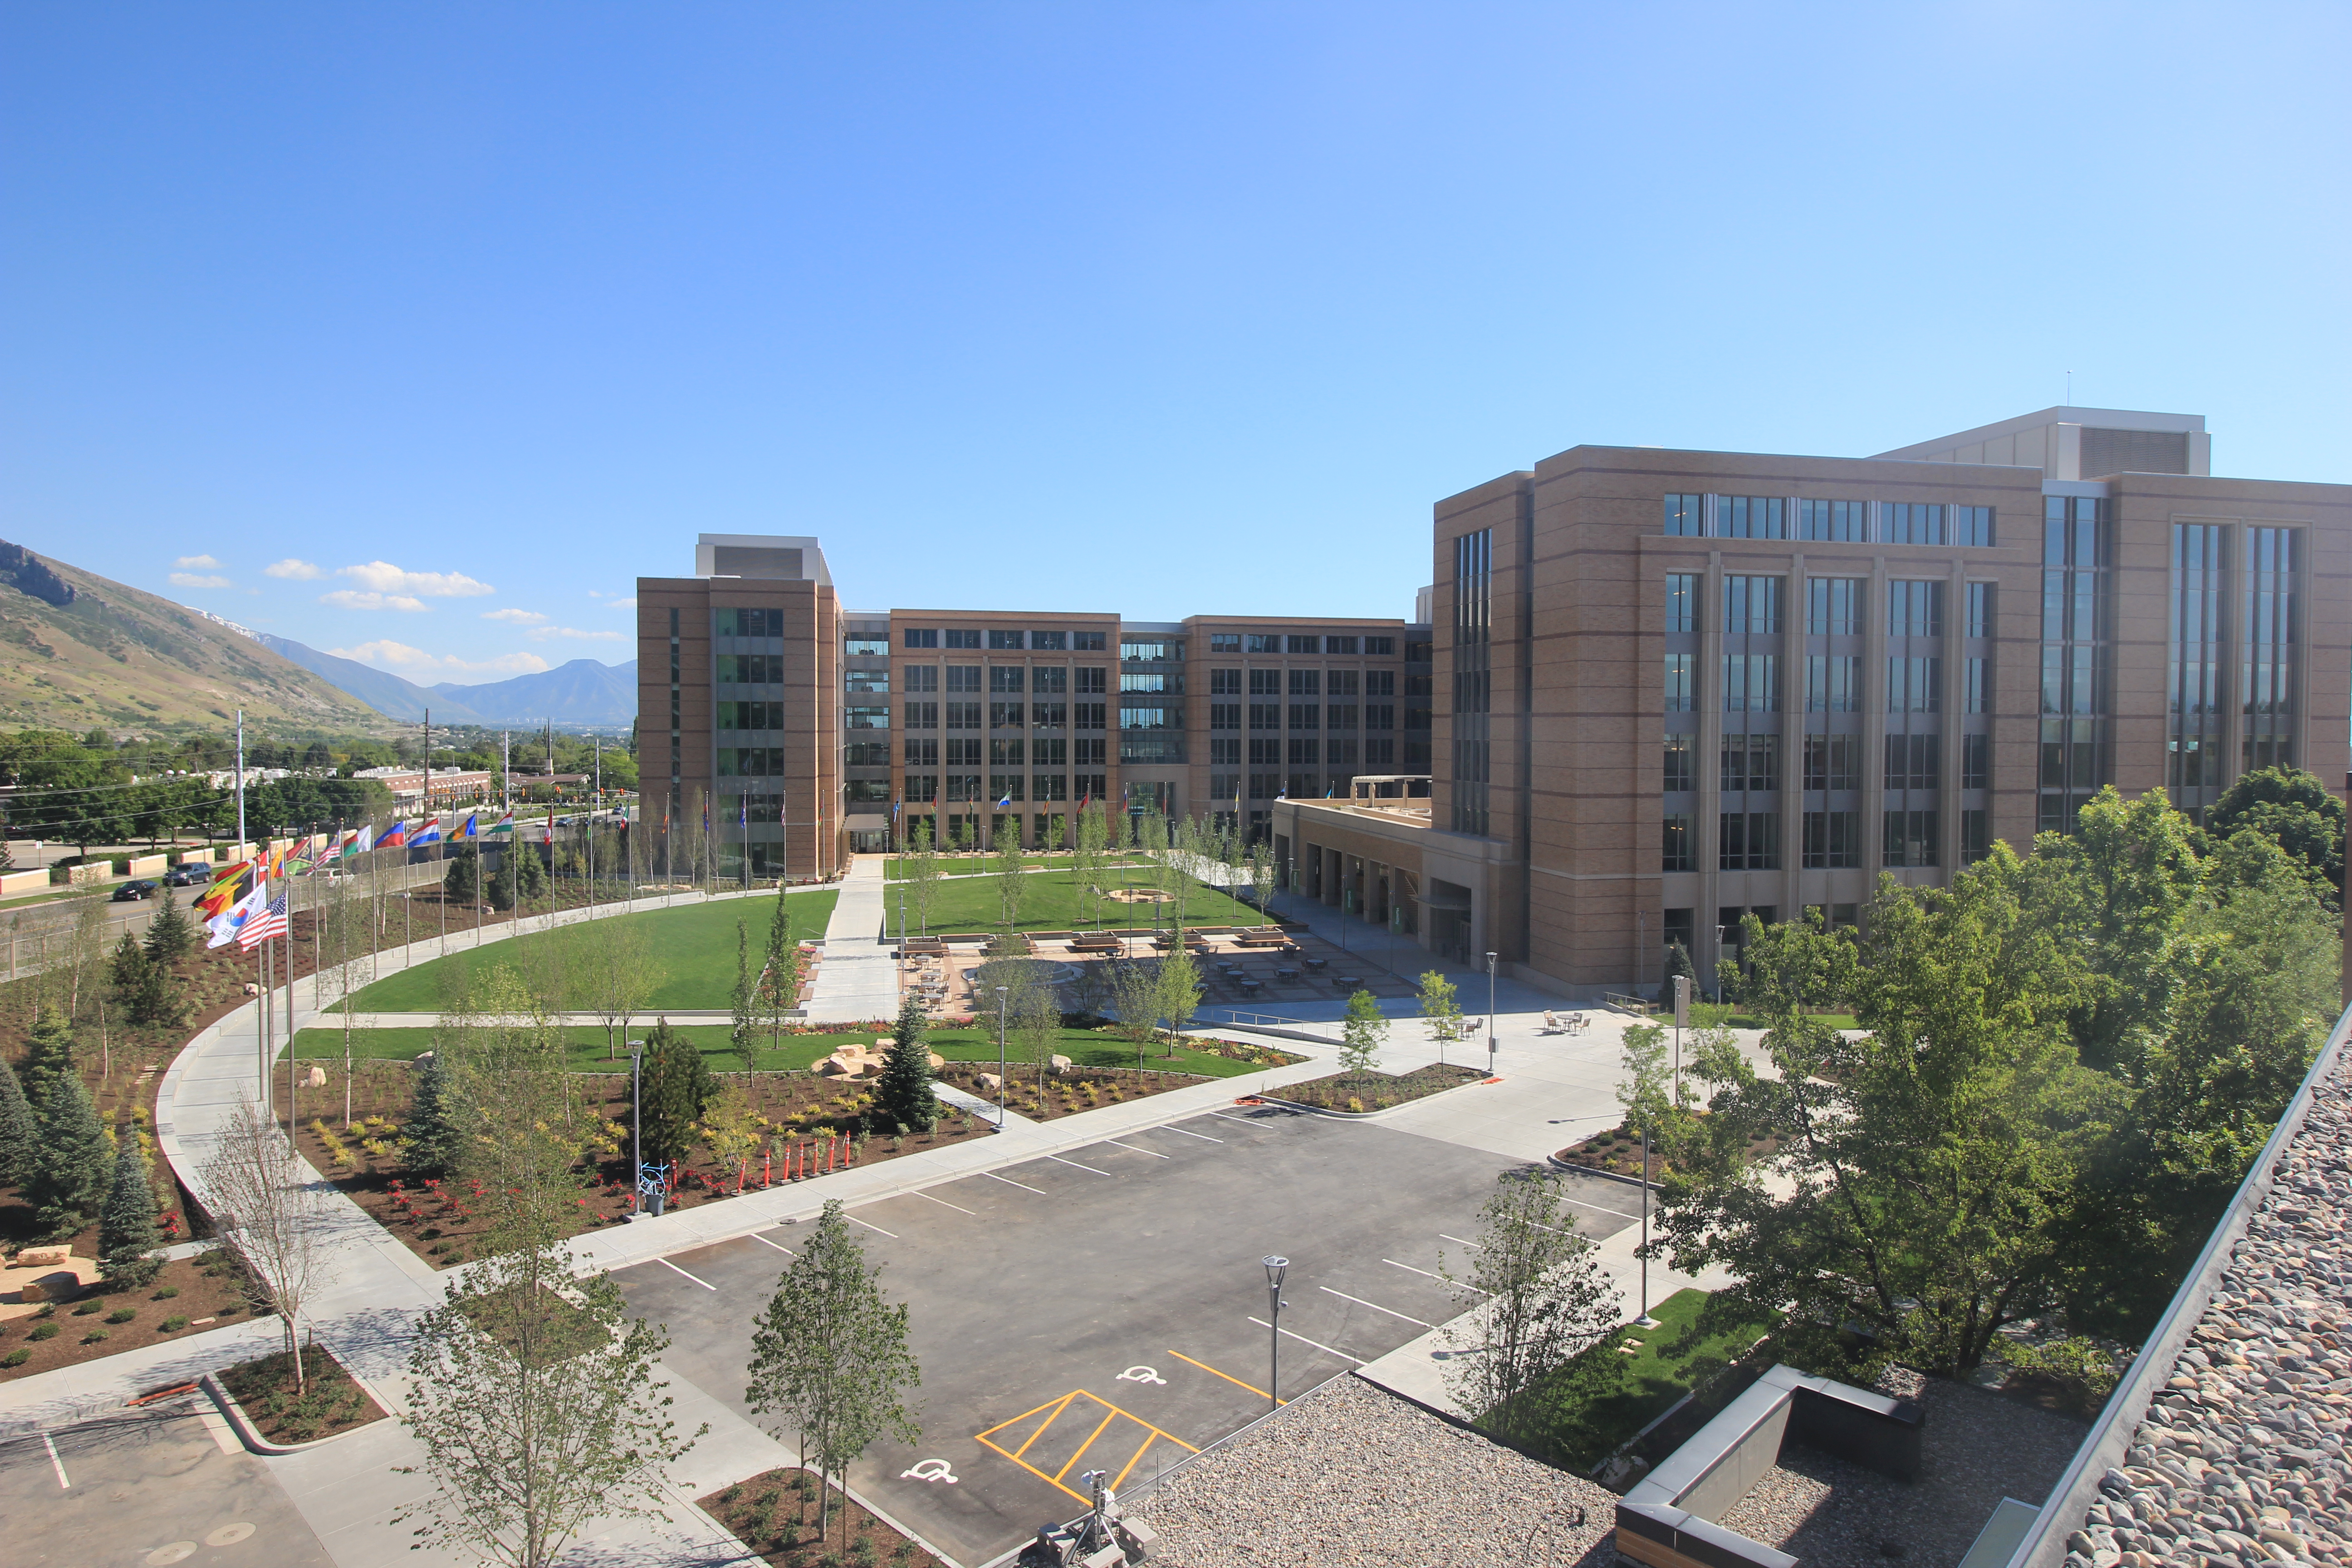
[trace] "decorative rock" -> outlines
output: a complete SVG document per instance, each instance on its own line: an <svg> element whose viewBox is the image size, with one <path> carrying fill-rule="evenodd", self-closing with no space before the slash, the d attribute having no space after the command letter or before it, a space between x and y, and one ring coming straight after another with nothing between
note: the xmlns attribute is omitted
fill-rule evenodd
<svg viewBox="0 0 2352 1568"><path fill-rule="evenodd" d="M306 1070L300 1078L299 1086L308 1089L324 1089L327 1084L327 1076L323 1068L314 1066Z"/></svg>
<svg viewBox="0 0 2352 1568"><path fill-rule="evenodd" d="M53 1268L67 1265L70 1256L70 1247L60 1246L37 1247L27 1247L19 1252L11 1267L19 1268Z"/></svg>
<svg viewBox="0 0 2352 1568"><path fill-rule="evenodd" d="M978 1075L977 1080L982 1093L996 1093L1003 1083L998 1075L983 1073Z"/></svg>
<svg viewBox="0 0 2352 1568"><path fill-rule="evenodd" d="M1051 1072L1056 1077L1069 1071L1073 1064L1071 1058L1058 1054L1051 1057L1049 1065Z"/></svg>

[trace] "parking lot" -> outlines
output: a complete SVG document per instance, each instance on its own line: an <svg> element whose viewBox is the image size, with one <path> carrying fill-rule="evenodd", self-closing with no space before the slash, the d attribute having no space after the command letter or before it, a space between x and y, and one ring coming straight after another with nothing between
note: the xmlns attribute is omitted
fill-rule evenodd
<svg viewBox="0 0 2352 1568"><path fill-rule="evenodd" d="M262 1460L233 1446L225 1449L189 1399L152 1410L107 1417L0 1443L0 1518L6 1521L9 1563L29 1568L331 1568L331 1561Z"/></svg>
<svg viewBox="0 0 2352 1568"><path fill-rule="evenodd" d="M855 1208L855 1229L892 1299L908 1301L924 1383L915 1394L925 1433L916 1446L877 1445L850 1473L853 1487L967 1565L988 1562L1085 1503L1084 1473L1098 1468L1130 1488L1267 1411L1270 1337L1263 1255L1287 1256L1279 1391L1288 1397L1397 1347L1461 1310L1439 1274L1467 1268L1481 1206L1508 1159L1372 1124L1235 1106ZM740 1411L753 1319L770 1298L797 1230L782 1226L618 1272L633 1310L669 1326L668 1368ZM1571 1177L1566 1189L1582 1233L1598 1240L1632 1222L1637 1194L1621 1184Z"/></svg>

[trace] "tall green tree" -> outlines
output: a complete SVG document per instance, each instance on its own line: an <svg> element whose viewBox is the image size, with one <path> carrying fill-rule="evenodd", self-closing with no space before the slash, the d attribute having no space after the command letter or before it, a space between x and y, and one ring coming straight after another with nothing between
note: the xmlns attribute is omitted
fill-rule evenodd
<svg viewBox="0 0 2352 1568"><path fill-rule="evenodd" d="M40 1138L37 1119L16 1072L4 1058L0 1058L0 1181L21 1188L28 1185L33 1178Z"/></svg>
<svg viewBox="0 0 2352 1568"><path fill-rule="evenodd" d="M460 1154L459 1135L455 1119L457 1109L450 1084L446 1043L436 1034L435 1049L421 1055L411 1066L412 1079L409 1112L403 1125L403 1168L416 1176L444 1178L455 1173Z"/></svg>
<svg viewBox="0 0 2352 1568"><path fill-rule="evenodd" d="M739 915L736 924L737 945L734 981L730 994L730 1044L742 1068L747 1094L751 1084L756 1053L757 999L756 980L750 964L747 920Z"/></svg>
<svg viewBox="0 0 2352 1568"><path fill-rule="evenodd" d="M1540 1400L1530 1396L1537 1384L1556 1374L1616 1324L1618 1293L1596 1262L1594 1243L1575 1233L1576 1216L1564 1206L1559 1179L1546 1173L1504 1172L1483 1208L1480 1237L1466 1274L1457 1278L1440 1258L1440 1271L1466 1310L1449 1329L1446 1340L1455 1352L1447 1365L1449 1393L1484 1428L1506 1438L1526 1441L1540 1428Z"/></svg>
<svg viewBox="0 0 2352 1568"><path fill-rule="evenodd" d="M447 1282L443 1303L420 1318L407 1363L412 1393L399 1417L424 1452L414 1470L431 1478L435 1490L395 1520L418 1518L424 1541L510 1568L551 1568L588 1525L602 1519L663 1518L664 1467L686 1454L709 1426L681 1438L656 1365L669 1342L662 1328L632 1315L608 1274L574 1279L569 1251L543 1240L530 1247L499 1252Z"/></svg>
<svg viewBox="0 0 2352 1568"><path fill-rule="evenodd" d="M1360 1079L1375 1069L1390 1025L1370 992L1360 989L1350 994L1347 1002L1339 1049L1342 1069L1351 1079Z"/></svg>
<svg viewBox="0 0 2352 1568"><path fill-rule="evenodd" d="M772 1435L798 1442L804 1463L813 1450L822 1479L840 1478L874 1441L887 1436L912 1444L922 1431L906 1403L905 1391L920 1384L919 1366L909 1347L908 1307L887 1301L846 1223L839 1200L827 1201L815 1225L803 1237L801 1253L784 1269L768 1308L756 1323L744 1403L755 1413L781 1417ZM820 1539L829 1524L830 1487L821 1487Z"/></svg>
<svg viewBox="0 0 2352 1568"><path fill-rule="evenodd" d="M1433 969L1421 974L1417 999L1421 1016L1426 1020L1429 1038L1438 1045L1440 1060L1444 1060L1444 1046L1461 1037L1463 1016L1455 985L1440 971Z"/></svg>
<svg viewBox="0 0 2352 1568"><path fill-rule="evenodd" d="M1182 1033L1197 1011L1202 993L1199 967L1191 951L1182 942L1179 927L1178 939L1157 967L1155 1008L1159 1018L1166 1022L1170 1031L1165 1055L1172 1058Z"/></svg>
<svg viewBox="0 0 2352 1568"><path fill-rule="evenodd" d="M161 1260L148 1256L159 1247L155 1198L138 1144L136 1130L127 1124L118 1128L116 1157L111 1183L100 1220L100 1258L104 1278L110 1285L136 1288L152 1280L162 1268Z"/></svg>
<svg viewBox="0 0 2352 1568"><path fill-rule="evenodd" d="M36 1160L34 1182L26 1196L35 1210L35 1223L42 1233L54 1238L69 1237L100 1215L111 1181L113 1156L94 1105L78 1073L56 1077L49 1085L41 1117L42 1142Z"/></svg>
<svg viewBox="0 0 2352 1568"><path fill-rule="evenodd" d="M661 1019L646 1038L640 1077L643 1099L638 1108L645 1156L648 1163L664 1163L685 1159L694 1144L694 1125L700 1121L716 1089L712 1073L693 1043Z"/></svg>
<svg viewBox="0 0 2352 1568"><path fill-rule="evenodd" d="M1000 903L1001 927L1009 935L1018 924L1020 910L1026 886L1019 833L1015 818L1009 817L997 825L989 869Z"/></svg>
<svg viewBox="0 0 2352 1568"><path fill-rule="evenodd" d="M178 903L176 890L168 888L163 890L159 907L150 922L144 942L144 952L152 962L159 965L170 965L194 950L195 936L194 925Z"/></svg>
<svg viewBox="0 0 2352 1568"><path fill-rule="evenodd" d="M911 993L903 998L875 1093L875 1111L888 1131L913 1130L929 1133L940 1117L926 1038L926 1021L919 1001Z"/></svg>
<svg viewBox="0 0 2352 1568"><path fill-rule="evenodd" d="M2237 778L2206 813L2203 826L2215 839L2224 840L2248 828L2273 841L2293 859L2313 889L2332 909L2340 908L2344 876L2346 827L2346 807L2315 775L2293 766L2274 766L2249 771Z"/></svg>
<svg viewBox="0 0 2352 1568"><path fill-rule="evenodd" d="M480 897L480 857L476 847L468 845L450 858L443 879L443 893L447 901L471 908Z"/></svg>
<svg viewBox="0 0 2352 1568"><path fill-rule="evenodd" d="M787 884L781 879L767 931L756 996L759 1019L771 1031L772 1049L781 1048L781 1031L788 1015L799 1008L803 956L792 934L792 919L787 900Z"/></svg>
<svg viewBox="0 0 2352 1568"><path fill-rule="evenodd" d="M38 1010L27 1041L27 1050L21 1077L27 1100L35 1107L37 1119L44 1114L51 1086L60 1078L79 1075L77 1043L68 1015L53 1005L44 1003Z"/></svg>

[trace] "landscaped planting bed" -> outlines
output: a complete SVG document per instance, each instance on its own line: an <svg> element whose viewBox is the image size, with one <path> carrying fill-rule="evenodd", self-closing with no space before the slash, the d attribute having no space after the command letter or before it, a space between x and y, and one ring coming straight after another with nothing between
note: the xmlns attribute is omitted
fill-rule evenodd
<svg viewBox="0 0 2352 1568"><path fill-rule="evenodd" d="M216 1376L266 1442L289 1446L318 1441L386 1417L386 1412L363 1390L327 1349L315 1343L303 1347L301 1362L304 1386L297 1388L293 1355L282 1351L225 1369Z"/></svg>
<svg viewBox="0 0 2352 1568"><path fill-rule="evenodd" d="M824 1538L817 1539L818 1481L811 1472L793 1468L773 1469L698 1500L698 1506L734 1533L756 1556L781 1568L819 1568L820 1564L887 1565L891 1568L934 1568L940 1560L845 1496L835 1492Z"/></svg>
<svg viewBox="0 0 2352 1568"><path fill-rule="evenodd" d="M102 1282L74 1297L42 1303L34 1312L0 1321L0 1382L34 1374L244 1321L248 1316L232 1262L219 1253L166 1262L155 1281L145 1286L110 1291ZM23 1280L56 1275L50 1270L12 1270L5 1277L13 1294ZM76 1256L86 1258L96 1245L95 1228L75 1243Z"/></svg>
<svg viewBox="0 0 2352 1568"><path fill-rule="evenodd" d="M1429 1064L1399 1076L1382 1073L1339 1074L1285 1086L1266 1098L1345 1113L1365 1114L1409 1102L1485 1079L1484 1071L1451 1065Z"/></svg>
<svg viewBox="0 0 2352 1568"><path fill-rule="evenodd" d="M1630 1126L1621 1125L1585 1139L1557 1152L1553 1157L1561 1163L1636 1178L1643 1176L1643 1152L1640 1133ZM1654 1140L1649 1153L1648 1178L1654 1183L1671 1169L1661 1145ZM1779 1138L1750 1138L1747 1153L1751 1160L1769 1155L1780 1147Z"/></svg>
<svg viewBox="0 0 2352 1568"><path fill-rule="evenodd" d="M1033 1064L1009 1063L1004 1079L1007 1110L1034 1121L1048 1121L1212 1080L1193 1074L1118 1067L1071 1068L1045 1078L1041 1092L1038 1071ZM994 1101L996 1089L982 1085L982 1077L994 1077L994 1066L952 1062L939 1074L941 1079L979 1098Z"/></svg>

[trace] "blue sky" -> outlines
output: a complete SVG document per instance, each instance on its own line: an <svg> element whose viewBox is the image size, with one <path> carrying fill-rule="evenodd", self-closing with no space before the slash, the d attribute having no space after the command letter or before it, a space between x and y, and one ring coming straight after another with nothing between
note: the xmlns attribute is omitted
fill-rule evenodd
<svg viewBox="0 0 2352 1568"><path fill-rule="evenodd" d="M634 577L688 573L696 531L817 533L851 605L1402 616L1427 575L1432 501L1580 441L1861 454L2060 402L2070 369L2077 403L2206 413L2220 472L2347 481L2347 8L2341 5L16 5L0 14L0 538L424 681L489 679L579 656L623 661Z"/></svg>

